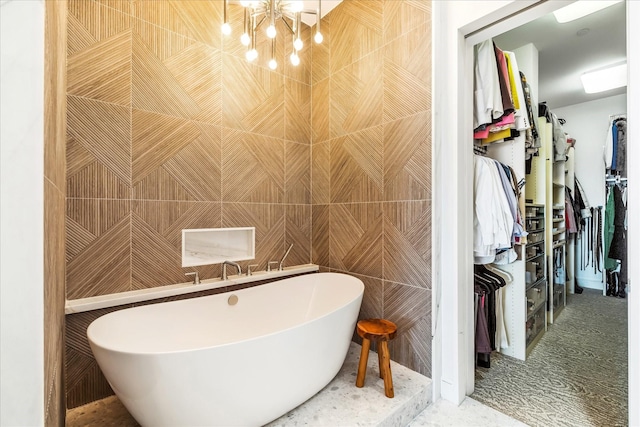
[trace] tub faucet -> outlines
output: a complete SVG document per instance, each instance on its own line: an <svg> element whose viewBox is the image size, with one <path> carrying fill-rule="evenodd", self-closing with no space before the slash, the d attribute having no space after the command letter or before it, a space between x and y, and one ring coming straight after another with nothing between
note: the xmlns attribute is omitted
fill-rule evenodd
<svg viewBox="0 0 640 427"><path fill-rule="evenodd" d="M286 258L290 252L293 247L293 245L295 244L291 243L284 255L280 261L279 266L279 271L282 271L283 269L283 264Z"/></svg>
<svg viewBox="0 0 640 427"><path fill-rule="evenodd" d="M200 281L199 274L196 270L195 272L185 273L186 276L194 276L194 279L193 284L200 284Z"/></svg>
<svg viewBox="0 0 640 427"><path fill-rule="evenodd" d="M236 267L238 275L242 275L242 270L240 265L238 263L230 261L224 261L222 264L222 280L227 280L227 265L232 265L230 266Z"/></svg>

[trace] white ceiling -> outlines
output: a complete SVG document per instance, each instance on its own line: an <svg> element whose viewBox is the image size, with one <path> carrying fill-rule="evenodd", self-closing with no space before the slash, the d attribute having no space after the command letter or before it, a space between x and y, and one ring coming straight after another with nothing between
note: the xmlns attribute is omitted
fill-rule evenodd
<svg viewBox="0 0 640 427"><path fill-rule="evenodd" d="M601 11L562 25L556 22L553 13L494 38L494 42L503 50L512 50L532 42L539 51L539 102L546 101L551 109L625 93L626 87L595 94L585 94L579 76L586 72L626 60L626 21L625 2L621 2ZM586 28L590 29L585 35L577 36L578 31Z"/></svg>
<svg viewBox="0 0 640 427"><path fill-rule="evenodd" d="M323 17L339 4L343 0L321 0L321 13L322 17ZM302 14L302 21L308 25L311 26L315 25L316 21L314 20L316 19L315 15L306 14ZM317 6L317 0L303 0L304 10L316 10Z"/></svg>

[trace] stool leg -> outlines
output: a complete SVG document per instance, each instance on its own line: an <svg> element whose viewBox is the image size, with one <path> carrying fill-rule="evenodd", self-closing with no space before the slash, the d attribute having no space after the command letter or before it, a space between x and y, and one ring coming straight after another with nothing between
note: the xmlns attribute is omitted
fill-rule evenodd
<svg viewBox="0 0 640 427"><path fill-rule="evenodd" d="M359 362L356 383L356 387L363 387L365 379L368 358L370 346L370 339L363 338L361 353Z"/></svg>
<svg viewBox="0 0 640 427"><path fill-rule="evenodd" d="M382 355L382 350L381 345L382 341L379 341L378 344L377 352L378 356L379 376L382 380L384 378L383 376L383 372L382 368L384 363Z"/></svg>
<svg viewBox="0 0 640 427"><path fill-rule="evenodd" d="M391 371L390 366L390 356L387 341L380 341L380 348L382 355L382 363L380 369L384 382L385 391L385 395L390 398L393 398L394 396L393 384Z"/></svg>

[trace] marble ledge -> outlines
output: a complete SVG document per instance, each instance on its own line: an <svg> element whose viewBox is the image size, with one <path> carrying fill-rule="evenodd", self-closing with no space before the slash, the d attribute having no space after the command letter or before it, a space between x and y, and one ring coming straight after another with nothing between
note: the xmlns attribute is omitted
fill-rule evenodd
<svg viewBox="0 0 640 427"><path fill-rule="evenodd" d="M67 300L65 304L65 314L71 314L106 308L127 304L180 295L236 285L312 272L319 272L319 266L315 264L307 264L289 267L285 267L282 271L254 271L251 276L241 275L229 276L228 280L223 281L219 278L202 280L200 284L195 284L191 282L161 286L153 288L137 290L72 300Z"/></svg>

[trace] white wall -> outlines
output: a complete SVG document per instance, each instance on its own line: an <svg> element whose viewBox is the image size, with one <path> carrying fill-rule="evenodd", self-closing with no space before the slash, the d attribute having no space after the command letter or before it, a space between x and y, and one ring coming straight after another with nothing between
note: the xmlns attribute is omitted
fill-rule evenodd
<svg viewBox="0 0 640 427"><path fill-rule="evenodd" d="M604 181L605 171L603 159L603 149L611 114L626 113L627 95L625 94L559 108L549 107L560 118L564 118L567 122L563 127L566 132L576 139L575 152L575 175L584 188L589 204L594 207L606 205ZM602 273L595 273L590 263L588 268L575 270L579 286L602 290L602 279ZM582 245L578 245L576 252L576 259L580 262Z"/></svg>
<svg viewBox="0 0 640 427"><path fill-rule="evenodd" d="M1 88L0 111L0 148L0 231L1 235L0 262L0 426L39 426L44 424L43 304L43 187L44 173L43 158L44 17L44 4L42 0L32 1L7 0L0 2L0 84Z"/></svg>

